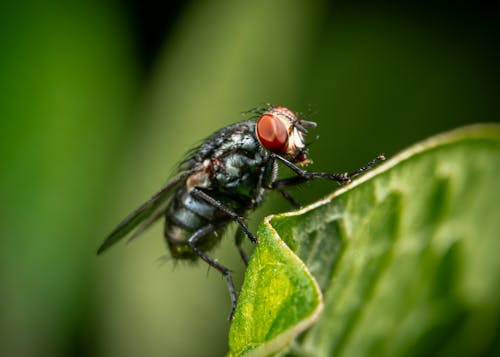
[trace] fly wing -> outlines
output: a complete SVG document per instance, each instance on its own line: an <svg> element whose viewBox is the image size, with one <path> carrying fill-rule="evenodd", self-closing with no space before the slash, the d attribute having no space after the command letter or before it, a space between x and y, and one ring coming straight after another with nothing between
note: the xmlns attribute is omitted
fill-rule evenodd
<svg viewBox="0 0 500 357"><path fill-rule="evenodd" d="M140 226L129 239L133 239L143 232L153 223L162 216L168 205L170 196L174 189L192 173L192 169L183 173L168 183L158 192L123 220L109 235L98 249L97 254L100 254L124 237L138 226Z"/></svg>

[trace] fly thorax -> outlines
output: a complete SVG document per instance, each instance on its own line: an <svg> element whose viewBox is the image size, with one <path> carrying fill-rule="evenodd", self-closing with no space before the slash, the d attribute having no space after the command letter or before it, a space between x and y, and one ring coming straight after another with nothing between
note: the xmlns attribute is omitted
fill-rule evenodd
<svg viewBox="0 0 500 357"><path fill-rule="evenodd" d="M194 172L187 178L186 183L186 188L189 190L195 187L210 187L210 179L211 161L207 159L203 161L203 163L200 169Z"/></svg>
<svg viewBox="0 0 500 357"><path fill-rule="evenodd" d="M262 166L263 160L262 156L257 151L250 153L240 150L240 151L228 154L218 160L218 164L213 166L216 168L215 177L219 186L230 187L234 187L240 185L253 184L258 178L255 174L261 171L260 167Z"/></svg>
<svg viewBox="0 0 500 357"><path fill-rule="evenodd" d="M259 145L254 136L248 133L244 134L240 134L238 138L234 138L233 140L239 140L239 145L242 150L249 152L257 151L257 149Z"/></svg>

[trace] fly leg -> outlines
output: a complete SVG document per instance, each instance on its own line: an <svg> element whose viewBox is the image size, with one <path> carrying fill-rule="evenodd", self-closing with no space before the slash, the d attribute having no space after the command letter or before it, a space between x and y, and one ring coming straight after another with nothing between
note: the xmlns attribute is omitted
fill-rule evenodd
<svg viewBox="0 0 500 357"><path fill-rule="evenodd" d="M247 255L244 251L242 247L242 242L245 236L245 234L241 228L242 227L238 226L235 236L235 244L238 251L242 259L246 266L248 266L249 259Z"/></svg>
<svg viewBox="0 0 500 357"><path fill-rule="evenodd" d="M222 203L213 198L200 189L193 188L191 192L193 196L200 198L214 207L222 211L232 218L236 220L239 225L248 238L254 243L258 243L257 238L249 231L248 227L244 224L243 218Z"/></svg>
<svg viewBox="0 0 500 357"><path fill-rule="evenodd" d="M307 179L301 176L294 176L296 177L287 178L274 181L269 185L268 189L272 190L276 190L294 207L298 209L303 205L298 201L288 192L284 190L284 188L291 187L298 185L307 181Z"/></svg>
<svg viewBox="0 0 500 357"><path fill-rule="evenodd" d="M379 155L364 166L350 173L340 173L314 172L309 172L302 169L296 165L284 158L272 152L271 157L272 157L280 161L288 167L298 175L298 178L294 181L292 177L288 182L288 186L294 185L317 178L327 179L335 181L340 184L344 184L350 182L354 178L367 171L373 167L377 162L385 160L385 158L383 155ZM275 181L275 182L285 181L284 180ZM286 184L282 184L282 186L286 186Z"/></svg>
<svg viewBox="0 0 500 357"><path fill-rule="evenodd" d="M232 306L229 318L229 321L233 319L236 306L237 302L237 294L233 282L230 270L216 261L199 248L196 245L197 241L205 236L210 234L214 232L217 228L212 224L208 224L195 231L188 240L188 244L191 249L202 259L211 266L216 269L225 276L227 283L229 291Z"/></svg>
<svg viewBox="0 0 500 357"><path fill-rule="evenodd" d="M278 168L279 170L278 164L275 158L271 157L271 159L265 168L263 176L262 185L265 189L276 190L293 206L296 208L300 208L302 205L288 192L282 189L290 185L280 185L279 187L274 185L277 179L278 173Z"/></svg>
<svg viewBox="0 0 500 357"><path fill-rule="evenodd" d="M278 188L278 192L294 207L297 209L303 206L302 205L299 201L298 201L288 192ZM278 182L280 181L276 181L274 182Z"/></svg>

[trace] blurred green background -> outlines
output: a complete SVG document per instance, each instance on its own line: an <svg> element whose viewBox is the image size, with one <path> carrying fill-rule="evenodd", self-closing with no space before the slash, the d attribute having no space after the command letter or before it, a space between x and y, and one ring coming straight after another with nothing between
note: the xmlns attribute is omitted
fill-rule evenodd
<svg viewBox="0 0 500 357"><path fill-rule="evenodd" d="M429 135L468 123L499 120L499 43L498 12L494 6L479 2L465 6L430 2L403 4L337 1L174 1L160 7L153 1L72 0L18 1L2 0L0 12L0 356L220 356L225 353L230 303L224 279L204 265L175 264L168 260L160 223L134 243L118 245L101 257L94 255L98 245L122 218L162 186L185 151L222 126L242 120L241 112L269 101L304 113L312 108L320 137L311 150L315 169L333 171L353 170L379 153L392 154ZM213 255L233 269L240 283L244 269L228 236ZM295 193L307 203L336 187L329 183L313 183ZM249 219L253 230L263 214L288 209L280 198L269 198L265 206Z"/></svg>

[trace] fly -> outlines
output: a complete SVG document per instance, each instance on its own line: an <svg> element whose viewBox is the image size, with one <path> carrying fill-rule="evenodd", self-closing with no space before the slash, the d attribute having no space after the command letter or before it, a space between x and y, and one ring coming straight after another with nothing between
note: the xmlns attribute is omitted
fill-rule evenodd
<svg viewBox="0 0 500 357"><path fill-rule="evenodd" d="M240 228L235 240L237 248L244 262L248 264L248 259L241 246L244 236L248 237L252 243L258 243L257 239L250 231L245 223L245 218L248 212L260 205L267 190L276 190L295 207L300 206L296 200L287 192L287 188L318 178L331 180L343 185L372 167L378 162L385 159L383 155L378 156L366 165L351 173L310 172L300 168L310 162L308 158L308 146L304 140L309 128L316 128L316 123L302 119L289 109L279 106L269 106L253 110L256 118L228 126L214 133L185 160L179 166L179 175L123 220L101 245L97 253L101 254L118 241L132 232L130 239L134 239L161 217L165 217L164 236L173 258L192 260L200 258L217 270L226 278L232 305L230 319L233 317L237 302L237 296L230 270L207 254L219 241L223 231L230 222L237 222ZM287 167L296 175L283 179L277 179L279 163Z"/></svg>

